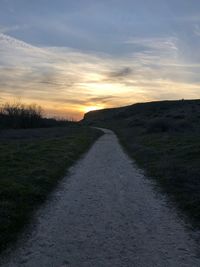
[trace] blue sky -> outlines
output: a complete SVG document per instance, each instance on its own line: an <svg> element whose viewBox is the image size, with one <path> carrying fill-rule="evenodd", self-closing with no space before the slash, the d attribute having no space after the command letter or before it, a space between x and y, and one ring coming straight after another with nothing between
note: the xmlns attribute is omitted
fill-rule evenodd
<svg viewBox="0 0 200 267"><path fill-rule="evenodd" d="M48 0L0 0L0 103L17 99L30 103L38 103L51 115L59 115L80 118L84 112L91 109L127 105L131 103L165 99L200 98L200 1L194 0L142 0L138 1L120 0L94 1L84 0L68 1L60 0L54 1Z"/></svg>

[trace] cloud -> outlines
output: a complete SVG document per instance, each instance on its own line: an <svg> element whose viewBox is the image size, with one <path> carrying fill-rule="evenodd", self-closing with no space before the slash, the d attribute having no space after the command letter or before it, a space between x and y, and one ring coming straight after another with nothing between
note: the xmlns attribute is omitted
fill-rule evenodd
<svg viewBox="0 0 200 267"><path fill-rule="evenodd" d="M157 37L141 38L137 38L133 37L135 38L130 38L124 42L126 44L140 47L141 50L146 51L150 50L151 51L159 51L166 52L171 51L169 52L175 51L175 53L178 49L177 45L178 39L175 37Z"/></svg>
<svg viewBox="0 0 200 267"><path fill-rule="evenodd" d="M107 75L114 78L116 77L117 78L125 77L129 76L132 72L132 69L129 67L124 67L120 69L112 72Z"/></svg>
<svg viewBox="0 0 200 267"><path fill-rule="evenodd" d="M160 38L142 38L132 39L131 44L143 44L146 49L139 51L134 51L128 55L122 56L112 56L105 53L90 52L86 52L66 47L37 47L16 39L5 34L0 34L0 98L5 100L16 97L20 97L26 101L41 104L50 114L63 114L72 115L77 118L81 118L85 106L95 106L110 107L131 104L135 102L148 101L157 99L174 98L200 98L200 79L199 77L200 65L192 62L184 62L179 56L179 41L172 37Z"/></svg>

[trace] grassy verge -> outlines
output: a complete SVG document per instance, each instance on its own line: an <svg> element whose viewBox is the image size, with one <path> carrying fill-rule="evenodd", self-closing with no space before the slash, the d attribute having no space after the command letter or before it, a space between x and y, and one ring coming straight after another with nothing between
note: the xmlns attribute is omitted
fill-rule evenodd
<svg viewBox="0 0 200 267"><path fill-rule="evenodd" d="M136 160L137 164L144 169L148 176L157 181L163 191L167 193L171 199L181 211L185 213L192 222L195 227L199 227L200 217L200 139L200 135L193 133L182 134L170 133L147 133L129 129L117 129L116 132L121 142L131 157Z"/></svg>
<svg viewBox="0 0 200 267"><path fill-rule="evenodd" d="M34 130L27 130L27 132L23 130L20 136L20 130L5 134L0 132L0 250L5 249L9 242L15 240L18 234L29 221L34 210L40 204L44 202L48 194L55 186L59 179L65 175L67 168L71 166L91 145L101 134L100 131L86 127L73 127L69 128L48 129L48 136L47 129L38 129L36 135Z"/></svg>

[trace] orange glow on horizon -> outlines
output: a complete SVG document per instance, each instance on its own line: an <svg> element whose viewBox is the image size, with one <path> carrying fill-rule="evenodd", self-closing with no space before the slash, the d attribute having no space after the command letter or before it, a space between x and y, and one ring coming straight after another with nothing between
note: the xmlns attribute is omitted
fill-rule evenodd
<svg viewBox="0 0 200 267"><path fill-rule="evenodd" d="M88 107L84 107L84 112L86 113L92 111L103 109L105 107L99 106L86 106Z"/></svg>

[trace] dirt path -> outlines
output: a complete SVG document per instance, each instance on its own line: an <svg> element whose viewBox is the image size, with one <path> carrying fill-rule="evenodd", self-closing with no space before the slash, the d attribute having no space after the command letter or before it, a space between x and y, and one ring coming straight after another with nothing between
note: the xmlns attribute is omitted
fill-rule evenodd
<svg viewBox="0 0 200 267"><path fill-rule="evenodd" d="M63 266L78 267L105 267L109 266L132 267L153 267L157 266L166 267L200 266L200 259L195 257L195 244L183 224L174 211L167 206L164 198L154 191L150 183L134 165L122 149L113 133L106 129L106 134L98 140L88 153L71 170L70 176L66 177L44 207L39 210L32 228L20 241L17 248L2 265L16 267L20 266L31 267L59 267Z"/></svg>

